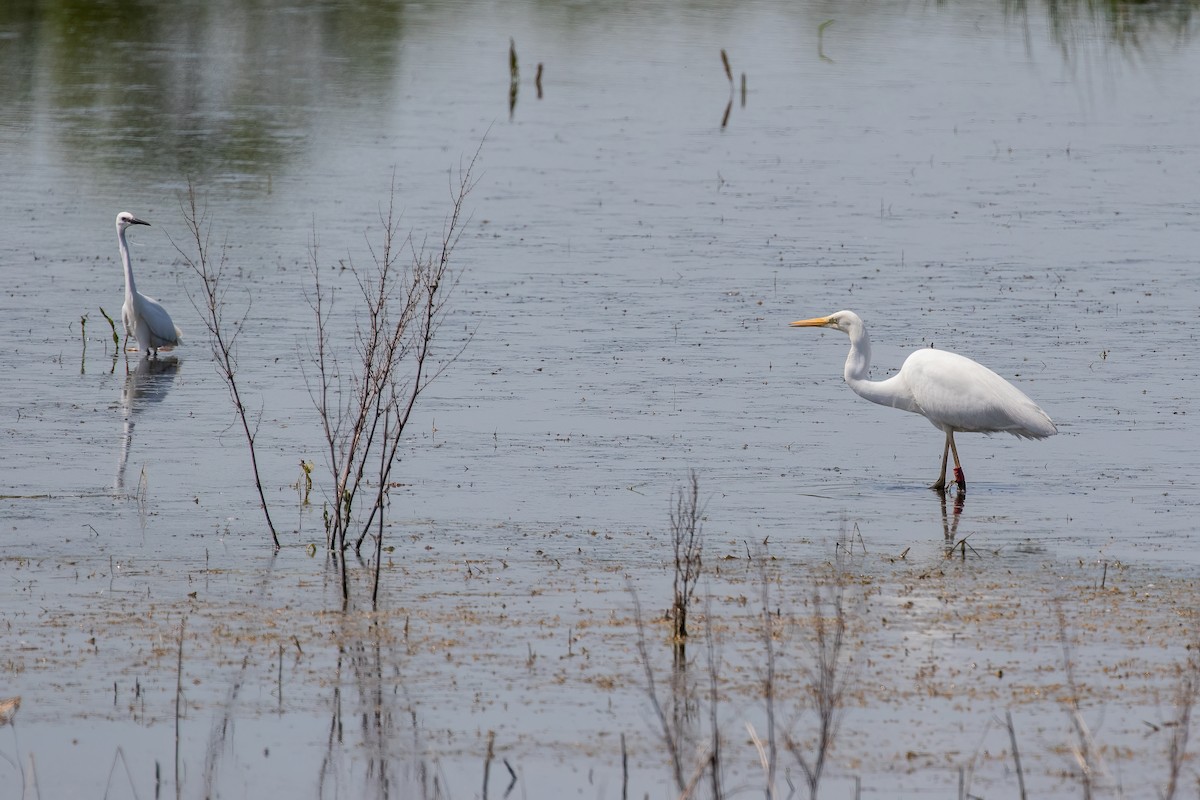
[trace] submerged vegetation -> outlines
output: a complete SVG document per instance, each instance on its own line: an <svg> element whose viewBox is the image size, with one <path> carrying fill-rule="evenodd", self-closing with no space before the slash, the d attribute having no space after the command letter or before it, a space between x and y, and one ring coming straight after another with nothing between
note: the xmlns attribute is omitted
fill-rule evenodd
<svg viewBox="0 0 1200 800"><path fill-rule="evenodd" d="M691 559L687 545L699 531L699 478L692 471L688 488L675 491L669 519L675 576L671 611L665 614L673 656L668 669L656 654L654 628L645 620L640 599L630 583L634 645L650 710L649 721L677 798L722 798L760 792L769 800L802 796L816 800L832 767L839 785L836 797L860 797L868 784L857 771L882 754L860 755L863 727L894 702L919 704L929 718L907 722L899 744L907 765L890 767L911 774L916 763L957 774L958 797L978 796L974 787L989 760L1012 765L1001 782L992 776L989 787L1015 783L1018 797L1030 797L1026 783L1045 789L1047 773L1054 776L1056 752L1067 755L1066 779L1084 798L1146 796L1124 785L1121 776L1139 758L1138 772L1154 774L1147 787L1159 798L1176 798L1186 782L1200 782L1188 753L1193 710L1200 695L1200 640L1182 642L1187 655L1175 663L1158 663L1153 670L1169 702L1161 723L1146 722L1157 741L1138 756L1128 742L1137 722L1122 714L1114 727L1121 744L1104 740L1095 720L1117 706L1141 702L1082 679L1070 629L1077 624L1087 637L1103 638L1088 607L1139 602L1135 593L1109 584L1109 563L1092 586L1079 586L1071 595L1077 610L1072 624L1061 593L1034 602L1033 619L1021 622L990 588L976 587L963 597L948 597L965 574L983 576L993 555L971 550L977 569L966 559L966 550L948 537L940 568L902 566L899 583L883 588L857 531L852 542L843 530L830 563L796 568L770 554L766 544L745 552L745 565L703 572L707 594L698 621L705 646L702 659L689 659L681 646L680 613L701 575L698 544ZM934 632L945 626L972 641L1028 636L1057 629L1061 660L1038 665L1032 652L997 651L1002 666L992 668L996 689L983 690L956 659L940 653L918 658L915 674L900 666L910 658L907 644L900 659L888 616L876 619L870 610L871 602L892 604L907 596L903 609L936 597L947 615L919 626ZM994 720L985 722L975 752L950 750L951 762L940 762L913 748L926 736L925 725L946 729L954 707L975 707L980 699L1003 708L1005 738L998 739L998 753L983 750ZM1013 714L1042 698L1059 703L1069 723L1052 745L1043 726L1033 746L1020 740ZM744 613L746 593L734 604L718 602L713 594L732 589L759 594L758 613ZM1113 611L1123 627L1138 625L1126 611ZM630 781L622 732L622 787ZM1091 661L1108 646L1095 640L1087 647ZM846 716L860 716L847 737L841 736ZM891 565L906 564L907 553L882 559ZM760 777L745 768L749 754L761 770ZM1046 679L1043 689L1028 681L1040 672ZM1193 637L1197 633L1194 609L1188 612ZM1031 782L1027 771L1031 760L1039 777ZM1100 656L1100 672L1112 668ZM1132 677L1127 661L1122 674Z"/></svg>
<svg viewBox="0 0 1200 800"><path fill-rule="evenodd" d="M747 658L757 676L759 712L753 715L764 722L763 736L749 719L742 720L762 771L762 789L767 800L794 795L796 788L789 777L787 792L779 784L779 778L798 766L810 800L816 800L845 709L849 667L854 658L847 652L847 564L840 560L830 565L828 574L814 573L805 612L785 614L771 587L784 581L765 543L754 552L747 551L747 580L756 584L760 600L759 618L746 617L744 631L752 642L758 624L762 651ZM667 693L661 692L639 598L633 593L636 648L645 678L646 691L680 798L711 797L716 800L741 793L728 788L726 758L739 758L722 721L728 711L722 699L737 690L722 670L722 632L730 629L716 614L711 596L705 603L704 625L705 659L701 669L688 658L682 642L686 640L686 610L701 576L701 519L704 513L699 503L699 477L691 470L688 487L675 492L669 517L675 574L671 612L673 655ZM780 753L785 751L793 758L792 764L780 765ZM792 659L791 648L800 647L805 654ZM782 660L788 663L786 671L778 668ZM801 720L810 718L814 721L802 727Z"/></svg>
<svg viewBox="0 0 1200 800"><path fill-rule="evenodd" d="M312 564L294 547L250 562L242 573L189 571L200 597L158 602L148 617L141 596L117 591L110 602L75 616L70 626L89 631L96 645L82 654L14 651L7 660L53 676L59 667L111 675L110 705L143 725L176 725L178 751L155 751L159 767L127 746L117 785L152 797L152 785L218 794L229 779L255 767L275 740L247 720L282 715L290 726L305 726L318 746L290 762L324 796L470 797L491 796L551 797L569 788L612 800L668 790L677 798L838 798L900 793L957 796L1187 798L1198 776L1189 741L1199 673L1191 637L1199 606L1194 581L1114 566L1103 580L1101 564L1050 564L1057 579L1046 586L992 552L940 554L922 562L842 545L820 564L710 537L689 639L703 644L678 661L667 614L643 615L639 598L622 590L620 576L587 551L552 560L516 554L508 564L485 560L448 588L446 544L430 533L406 542L404 564L386 564L379 610L329 611L325 601L339 601L341 588L332 580L307 603L298 603L293 576ZM646 552L644 534L612 532L604 553L620 553L631 582L661 586L664 596L641 598L657 606L670 597L671 543L661 532ZM14 639L35 643L37 620L14 619ZM46 711L27 695L11 725ZM531 735L517 705L535 714L549 732ZM104 568L80 585L98 589L112 580ZM578 740L557 741L552 734L566 720ZM573 765L570 778L543 771L561 760ZM118 645L131 640L143 657L131 662ZM0 774L3 787L22 785L15 769ZM12 764L28 765L7 745ZM593 537L564 531L573 542Z"/></svg>

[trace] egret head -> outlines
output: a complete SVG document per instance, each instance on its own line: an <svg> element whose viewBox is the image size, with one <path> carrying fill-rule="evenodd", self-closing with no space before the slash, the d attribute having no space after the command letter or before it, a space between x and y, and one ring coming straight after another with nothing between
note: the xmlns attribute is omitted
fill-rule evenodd
<svg viewBox="0 0 1200 800"><path fill-rule="evenodd" d="M860 330L863 326L862 320L852 311L845 310L826 316L802 320L790 323L790 327L825 327L839 330L848 333L857 326Z"/></svg>
<svg viewBox="0 0 1200 800"><path fill-rule="evenodd" d="M129 212L120 212L116 218L116 226L119 231L123 231L131 225L149 225L151 224L135 217Z"/></svg>

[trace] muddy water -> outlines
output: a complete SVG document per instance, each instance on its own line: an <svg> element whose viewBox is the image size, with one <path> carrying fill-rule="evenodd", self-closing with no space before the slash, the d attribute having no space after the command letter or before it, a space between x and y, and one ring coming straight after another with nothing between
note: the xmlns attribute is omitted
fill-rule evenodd
<svg viewBox="0 0 1200 800"><path fill-rule="evenodd" d="M765 736L760 568L778 616L780 722L802 740L812 732L802 673L812 637L811 589L841 574L849 628L846 708L825 785L832 796L956 796L962 780L981 793L1016 791L1005 712L1011 709L1028 781L1042 792L1078 790L1071 698L1104 751L1105 786L1148 798L1164 785L1176 666L1194 632L1197 488L1194 175L1200 163L1196 51L1188 22L1134 13L1121 20L991 5L661 5L626 9L465 3L372 9L233 4L162 13L0 11L0 54L7 76L0 120L4 352L3 566L4 695L23 697L14 725L0 732L0 795L258 795L267 787L312 794L481 796L489 730L496 732L488 796L500 796L515 773L521 797L622 796L621 735L626 736L631 792L670 795L671 776L640 663L630 587L642 601L660 694L669 691L667 513L673 489L695 468L706 500L706 595L719 662L693 644L692 681L720 675L728 786L763 785L744 721ZM441 235L452 173L482 144L470 224L455 256L461 277L440 342L460 357L422 400L394 496L381 613L342 613L339 586L322 556L320 436L301 367L311 335L309 244L350 312L354 287L339 261L369 262L364 242L395 179L397 205L418 237ZM923 489L937 470L941 436L923 420L858 400L841 382L845 337L785 325L843 307L867 319L881 378L917 346L952 347L1012 378L1057 420L1061 434L1044 442L961 436L971 492L958 510ZM247 312L239 354L244 387L259 410L263 470L286 547L272 558L227 394L209 360L192 277L170 243L185 242L177 195L190 176L206 201L216 242L226 242L231 308ZM125 208L154 223L130 233L139 287L170 308L188 343L156 368L117 359L100 308L116 316L123 292L111 220ZM295 487L301 458L318 462L316 504L303 508ZM1058 608L1067 631L1076 688L1067 686ZM521 69L510 111L509 37ZM687 693L703 740L706 698ZM732 96L719 56L725 48L735 77Z"/></svg>

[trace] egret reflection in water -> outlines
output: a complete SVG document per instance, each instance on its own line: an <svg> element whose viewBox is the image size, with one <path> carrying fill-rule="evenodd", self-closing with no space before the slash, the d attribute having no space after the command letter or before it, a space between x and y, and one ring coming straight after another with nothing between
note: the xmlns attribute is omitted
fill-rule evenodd
<svg viewBox="0 0 1200 800"><path fill-rule="evenodd" d="M124 422L116 484L117 490L124 489L124 478L132 442L132 435L135 423L134 417L150 407L161 402L168 395L181 364L180 359L172 357L150 359L139 358L137 366L128 372L122 391L121 400Z"/></svg>
<svg viewBox="0 0 1200 800"><path fill-rule="evenodd" d="M959 492L955 494L952 509L952 515L948 510L946 493L940 494L940 500L941 520L944 540L947 556L951 555L957 547L961 546L962 540L958 539L957 530L962 517L965 504L965 492Z"/></svg>

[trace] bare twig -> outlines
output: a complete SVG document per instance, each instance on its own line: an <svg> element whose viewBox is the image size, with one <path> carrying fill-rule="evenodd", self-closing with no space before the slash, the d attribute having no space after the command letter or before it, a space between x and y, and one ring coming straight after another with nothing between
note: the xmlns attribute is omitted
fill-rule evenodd
<svg viewBox="0 0 1200 800"><path fill-rule="evenodd" d="M488 796L488 787L491 763L494 757L494 751L495 731L490 729L488 733L487 748L485 758L483 774L483 783L482 796L483 800L487 800Z"/></svg>
<svg viewBox="0 0 1200 800"><path fill-rule="evenodd" d="M1111 777L1106 770L1101 754L1090 729L1082 715L1081 691L1076 679L1065 614L1060 603L1057 608L1060 642L1062 648L1067 692L1066 705L1076 740L1071 749L1079 773L1084 800L1091 800L1097 787L1096 778L1100 777L1111 782Z"/></svg>
<svg viewBox="0 0 1200 800"><path fill-rule="evenodd" d="M182 786L181 765L181 710L183 690L182 685L182 670L186 616L180 618L180 628L177 659L177 682L175 700L175 731L174 754L175 764L174 773L176 797L181 797Z"/></svg>
<svg viewBox="0 0 1200 800"><path fill-rule="evenodd" d="M622 770L622 787L621 796L622 800L628 800L628 785L629 781L628 758L625 733L623 731L620 735Z"/></svg>
<svg viewBox="0 0 1200 800"><path fill-rule="evenodd" d="M1011 711L1006 711L1006 721L1011 743L1015 768L1018 780L1019 794L1021 800L1026 800L1027 796L1025 786L1023 773L1018 744L1012 717Z"/></svg>
<svg viewBox="0 0 1200 800"><path fill-rule="evenodd" d="M105 797L109 796L107 790L111 787L112 781L112 776L116 769L118 760L123 766L130 790L136 800L138 797L135 784L127 759L121 746L117 746L112 763L110 767L107 780L105 786L106 788Z"/></svg>
<svg viewBox="0 0 1200 800"><path fill-rule="evenodd" d="M1179 788L1190 735L1190 724L1192 711L1200 694L1200 658L1193 653L1179 669L1179 682L1176 689L1176 717L1168 747L1168 784L1162 795L1163 800L1174 800Z"/></svg>
<svg viewBox="0 0 1200 800"><path fill-rule="evenodd" d="M378 245L366 242L374 266L363 270L349 258L343 263L354 279L362 299L354 337L355 366L349 370L340 369L330 329L337 290L322 282L315 229L309 251L313 282L312 306L316 324L315 341L310 352L317 374L306 381L321 421L332 486L326 514L327 547L340 559L344 601L350 599L345 552L351 546L350 528L362 524L353 546L357 555L374 524L375 550L373 601L377 604L385 510L392 486L391 473L419 395L462 354L470 337L455 351L435 356L433 345L460 275L450 269L451 256L463 232L465 200L475 184L472 175L483 144L451 184L452 209L445 224L439 246L431 250L400 234L400 216L394 204L398 192L393 174L389 203L379 216L382 232ZM363 487L374 481L374 496L361 518L356 512ZM369 464L377 464L378 474L367 476ZM405 253L411 258L407 268L400 264Z"/></svg>
<svg viewBox="0 0 1200 800"><path fill-rule="evenodd" d="M684 793L688 784L685 782L682 755L682 744L675 728L667 714L658 695L653 667L646 642L644 625L640 601L631 583L629 589L634 605L634 619L637 636L636 647L645 674L647 694L660 726L660 731L665 745L671 758L673 774L679 791Z"/></svg>
<svg viewBox="0 0 1200 800"><path fill-rule="evenodd" d="M767 736L765 747L759 745L760 759L763 763L766 781L766 797L771 800L775 797L776 773L778 758L775 709L776 672L776 653L774 643L775 627L770 608L770 581L767 569L766 549L764 545L757 560L761 590L761 614L762 632L765 655L764 673L762 677L763 693L766 714Z"/></svg>
<svg viewBox="0 0 1200 800"><path fill-rule="evenodd" d="M504 794L504 798L508 798L517 784L518 778L517 774L508 760L506 758L501 760L510 776L510 781L505 790Z"/></svg>
<svg viewBox="0 0 1200 800"><path fill-rule="evenodd" d="M689 486L677 489L673 496L673 503L670 513L670 525L674 557L673 603L671 613L677 660L684 655L684 648L688 634L687 625L688 607L698 582L702 566L702 519L704 510L699 503L699 485L697 473L693 469L689 473Z"/></svg>
<svg viewBox="0 0 1200 800"><path fill-rule="evenodd" d="M82 343L81 362L81 367L80 374L86 374L86 350L87 336L86 334L87 314L83 314L80 318Z"/></svg>
<svg viewBox="0 0 1200 800"><path fill-rule="evenodd" d="M255 443L258 425L251 426L237 381L236 339L249 312L249 305L244 316L230 327L223 321L225 289L222 283L222 274L226 261L227 247L222 245L220 258L215 266L210 262L208 256L211 227L205 210L198 207L194 185L189 179L186 197L180 199L180 208L195 249L195 257L186 252L172 240L172 244L185 262L202 281L202 296L200 302L189 296L194 306L201 314L209 334L211 348L219 373L226 384L243 429L248 446L255 483L264 515L274 546L278 550L281 545L271 518L259 471Z"/></svg>
<svg viewBox="0 0 1200 800"><path fill-rule="evenodd" d="M812 596L812 626L811 663L804 669L816 719L817 729L811 753L806 753L800 742L788 736L786 745L801 767L808 785L810 798L816 800L820 783L839 725L846 685L842 653L845 642L846 616L844 605L844 576L839 568L835 568L835 584L826 600L819 584L814 586ZM826 618L826 606L831 610L831 618Z"/></svg>
<svg viewBox="0 0 1200 800"><path fill-rule="evenodd" d="M708 760L713 800L720 800L723 796L722 766L721 761L722 745L718 713L719 703L720 663L716 648L714 625L705 624L705 638L708 660L709 694L709 747ZM711 621L712 617L711 602L707 602L705 612L706 619Z"/></svg>

